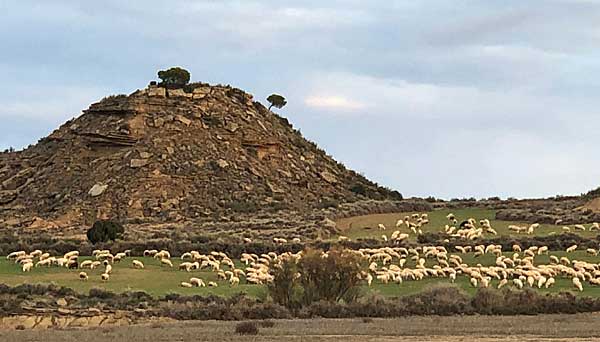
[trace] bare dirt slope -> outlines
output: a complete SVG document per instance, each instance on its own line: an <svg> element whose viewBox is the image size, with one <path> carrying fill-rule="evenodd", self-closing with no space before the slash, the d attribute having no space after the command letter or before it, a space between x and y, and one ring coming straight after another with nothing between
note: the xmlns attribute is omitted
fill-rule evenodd
<svg viewBox="0 0 600 342"><path fill-rule="evenodd" d="M217 219L232 214L284 209L304 213L330 202L341 203L370 199L400 199L400 194L380 187L337 162L314 144L308 141L284 119L253 100L251 95L233 87L196 84L187 90L152 87L128 95L112 96L92 105L79 117L67 122L48 136L23 151L0 153L0 225L32 225L51 228L79 224L88 225L96 219L113 218L126 222L175 222L210 217Z"/></svg>
<svg viewBox="0 0 600 342"><path fill-rule="evenodd" d="M596 213L600 213L600 198L595 198L587 202L583 207L583 209L588 209Z"/></svg>

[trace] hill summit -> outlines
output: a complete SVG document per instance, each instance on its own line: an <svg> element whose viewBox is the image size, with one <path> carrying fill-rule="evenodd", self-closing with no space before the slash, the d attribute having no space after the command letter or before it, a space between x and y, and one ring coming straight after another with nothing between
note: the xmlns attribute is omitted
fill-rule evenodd
<svg viewBox="0 0 600 342"><path fill-rule="evenodd" d="M334 203L343 203L369 199L401 199L401 194L378 186L334 160L313 143L308 141L287 121L253 100L253 96L239 89L228 86L195 83L174 89L153 85L128 95L109 96L91 106L80 116L67 122L36 144L22 151L0 153L0 224L33 217L61 226L90 225L94 220L109 218L127 222L172 222L210 217L218 218L243 213L284 210L305 212Z"/></svg>

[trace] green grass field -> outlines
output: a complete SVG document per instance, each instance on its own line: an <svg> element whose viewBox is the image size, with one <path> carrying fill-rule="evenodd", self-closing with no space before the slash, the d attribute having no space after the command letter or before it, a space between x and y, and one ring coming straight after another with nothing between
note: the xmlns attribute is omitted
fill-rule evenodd
<svg viewBox="0 0 600 342"><path fill-rule="evenodd" d="M203 295L213 294L223 296L228 296L242 292L256 297L265 289L261 286L246 284L231 287L227 281L218 280L216 273L205 270L189 272L179 271L177 266L181 261L173 257L174 268L161 267L159 261L152 258L137 257L124 259L121 263L113 263L113 270L109 281L105 282L101 281L100 276L104 269L103 267L93 270L86 269L82 270L69 270L65 268L53 267L43 267L33 268L31 272L23 273L20 267L2 257L0 261L0 282L12 286L27 283L51 283L72 288L77 291L86 292L95 287L117 292L132 291L144 291L154 296L162 296L169 293L176 293L188 295L196 294ZM205 282L212 281L218 282L219 287L191 288L184 288L179 286L180 282L189 281L190 277L202 278ZM131 262L134 258L141 261L146 265L144 269L132 269ZM79 280L78 273L85 270L90 280L84 281ZM90 257L81 257L80 262Z"/></svg>
<svg viewBox="0 0 600 342"><path fill-rule="evenodd" d="M26 283L51 283L72 288L81 292L86 292L95 287L117 292L132 291L144 291L154 296L163 296L169 293L176 293L186 295L198 294L203 295L213 294L223 296L229 296L242 292L254 297L264 296L266 292L265 286L249 284L245 284L243 278L239 286L231 287L226 281L218 280L215 273L206 270L187 272L177 270L178 260L174 259L175 268L161 267L157 261L151 258L135 258L145 263L146 269L140 270L131 268L131 258L127 258L122 262L114 265L110 280L106 283L100 280L101 269L92 270L86 269L90 279L86 281L78 280L78 273L82 270L68 270L64 268L53 267L49 268L44 267L34 268L31 272L25 273L21 272L20 267L1 257L0 262L0 282L13 286ZM365 293L378 294L388 297L407 295L417 293L427 286L440 283L451 283L447 278L427 278L419 281L405 281L401 284L390 283L384 284L375 281L371 287L364 285ZM453 253L461 256L464 262L470 265L480 264L484 266L494 265L495 257L488 254L475 258L472 253L465 254ZM217 281L219 287L191 288L183 288L178 285L182 281L188 281L190 277L198 277L206 281ZM598 263L600 258L591 256L582 251L578 251L568 254L563 251L549 252L557 257L566 256L572 259ZM557 278L555 286L549 289L539 289L543 292L557 292L573 289L570 279ZM463 276L459 276L455 283L469 293L474 293L476 289L469 284L469 279ZM578 293L588 296L600 297L600 287L592 287L586 283L584 293ZM536 264L544 264L549 262L549 258L546 254L535 257ZM406 267L414 267L415 263L408 259ZM431 266L436 263L432 260L427 260L427 266ZM498 280L493 279L492 286L497 286ZM506 256L513 255L507 251Z"/></svg>
<svg viewBox="0 0 600 342"><path fill-rule="evenodd" d="M361 238L367 238L380 239L384 233L389 239L393 231L399 230L403 233L409 233L411 241L415 241L417 236L404 226L400 228L395 227L397 220L402 219L407 215L414 213L405 213L380 214L361 216L338 220L338 227L342 229L341 235L346 236L353 240ZM453 225L446 217L449 213L453 213L456 217L459 223L469 218L475 218L478 222L482 219L489 219L492 227L497 231L498 235L493 235L488 233L484 233L484 237L488 238L499 236L523 237L528 235L525 233L517 233L508 229L509 225L529 226L531 224L522 222L495 220L495 210L476 208L467 208L469 209L439 210L428 212L429 223L422 228L423 232L443 232L445 224ZM539 236L546 236L552 234L561 234L563 225L543 224L537 229L536 228L534 235ZM590 238L600 234L598 231L585 231L575 230L571 224L571 232L581 236ZM379 223L384 224L388 228L384 231L377 229ZM587 223L585 227L590 227Z"/></svg>
<svg viewBox="0 0 600 342"><path fill-rule="evenodd" d="M227 281L218 280L216 273L204 270L188 272L178 270L179 259L174 258L174 268L162 267L157 260L151 258L135 257L145 263L146 269L140 270L131 268L131 258L126 258L120 263L114 264L110 280L103 283L100 278L103 268L93 270L85 269L90 278L87 282L79 280L78 273L82 270L70 270L54 267L48 268L44 267L34 268L31 272L22 273L20 267L2 257L0 261L0 282L12 286L25 283L51 283L72 288L77 291L85 292L94 287L117 292L142 290L154 296L163 296L169 293L230 296L242 292L254 297L265 296L266 286L246 284L243 277L239 286L231 287ZM369 237L379 238L383 234L391 235L395 228L396 220L404 217L407 213L363 216L342 220L337 224L344 230L342 234L354 239ZM448 279L427 278L420 281L405 281L401 284L383 284L374 282L371 287L364 286L365 292L390 296L401 296L418 292L428 285L439 283L449 283ZM526 225L522 223L493 220L495 214L493 210L479 209L452 210L459 221L472 217L479 219L487 218L491 220L492 226L498 231L498 235L519 235L507 230L509 224ZM439 231L448 221L445 217L450 210L441 210L428 213L430 222L423 231ZM465 263L472 266L479 264L486 266L494 265L495 257L489 254L476 258L472 253L462 255L451 249L450 253L460 255ZM593 257L582 251L567 254L565 251L550 251L550 254L558 257L567 256L572 260L576 259L596 263L600 263L600 257ZM191 288L183 288L178 285L183 281L189 281L189 277L197 277L206 281L217 281L219 287ZM538 290L545 292L556 292L573 289L570 279L557 278L554 288ZM541 225L534 235L547 235L553 232L560 234L563 226ZM469 283L469 279L460 275L456 281L457 285L465 289L468 293L474 293L475 289ZM582 295L600 297L600 287L594 287L584 283L585 290ZM550 263L547 254L535 257L536 264ZM376 227L379 222L389 227L385 232L379 231ZM588 237L596 236L596 232L576 232ZM414 262L408 260L406 267L415 267ZM435 263L428 259L427 266L432 267ZM492 286L497 286L498 280L492 280ZM506 250L505 256L511 256L512 252ZM80 261L90 258L83 257ZM238 267L243 267L238 263Z"/></svg>

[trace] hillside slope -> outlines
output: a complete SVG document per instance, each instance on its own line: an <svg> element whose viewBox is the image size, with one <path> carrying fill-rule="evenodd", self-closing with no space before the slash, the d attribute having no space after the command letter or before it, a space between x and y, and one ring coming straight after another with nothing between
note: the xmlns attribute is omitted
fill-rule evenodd
<svg viewBox="0 0 600 342"><path fill-rule="evenodd" d="M304 212L332 203L353 202L362 199L400 199L401 195L378 186L329 157L313 143L306 140L283 118L271 112L245 92L229 86L213 86L199 83L185 89L168 89L152 86L128 95L112 96L92 105L81 116L66 123L36 144L22 151L0 154L0 224L8 224L25 218L38 217L41 223L51 219L53 225L66 226L89 224L98 218L114 218L126 222L174 222L199 218L231 216L237 213L251 213L283 209Z"/></svg>

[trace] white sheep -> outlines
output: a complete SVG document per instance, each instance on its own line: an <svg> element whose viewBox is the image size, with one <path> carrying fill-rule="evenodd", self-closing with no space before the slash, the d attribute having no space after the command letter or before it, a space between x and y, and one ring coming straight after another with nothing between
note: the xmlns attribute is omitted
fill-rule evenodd
<svg viewBox="0 0 600 342"><path fill-rule="evenodd" d="M197 287L206 287L206 285L203 280L198 278L193 277L191 278L190 278L189 282Z"/></svg>
<svg viewBox="0 0 600 342"><path fill-rule="evenodd" d="M140 269L144 269L144 265L141 261L137 260L133 260L132 263L133 268Z"/></svg>
<svg viewBox="0 0 600 342"><path fill-rule="evenodd" d="M35 265L31 262L29 262L22 265L22 271L25 272L30 272L31 270L34 266Z"/></svg>
<svg viewBox="0 0 600 342"><path fill-rule="evenodd" d="M577 288L580 292L583 291L583 286L579 278L577 277L573 277L572 280L573 285Z"/></svg>
<svg viewBox="0 0 600 342"><path fill-rule="evenodd" d="M569 247L566 250L567 253L570 253L575 251L578 247L578 245L573 245Z"/></svg>
<svg viewBox="0 0 600 342"><path fill-rule="evenodd" d="M80 272L79 275L79 279L83 281L87 281L89 277L88 276L86 272Z"/></svg>

